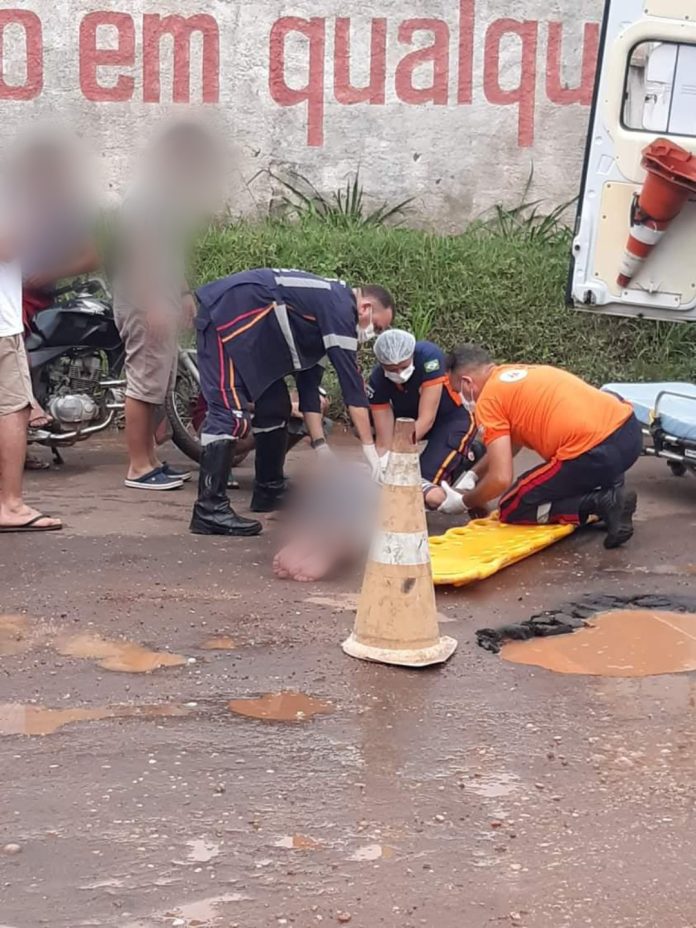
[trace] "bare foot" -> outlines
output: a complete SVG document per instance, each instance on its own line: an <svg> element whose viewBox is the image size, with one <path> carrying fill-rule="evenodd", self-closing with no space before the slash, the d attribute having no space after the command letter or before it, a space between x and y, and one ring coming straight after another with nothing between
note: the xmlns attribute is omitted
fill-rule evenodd
<svg viewBox="0 0 696 928"><path fill-rule="evenodd" d="M276 555L273 561L273 569L275 574L282 579L287 579L292 577L295 572L300 561L310 553L311 549L307 542L295 541L282 548Z"/></svg>
<svg viewBox="0 0 696 928"><path fill-rule="evenodd" d="M297 564L291 578L298 582L315 582L326 577L337 565L337 560L330 551L326 551L316 550Z"/></svg>

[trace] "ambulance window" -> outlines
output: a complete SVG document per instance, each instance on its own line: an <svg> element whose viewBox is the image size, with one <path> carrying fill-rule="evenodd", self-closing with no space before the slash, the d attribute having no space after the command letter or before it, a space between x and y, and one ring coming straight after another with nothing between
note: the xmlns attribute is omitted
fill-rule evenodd
<svg viewBox="0 0 696 928"><path fill-rule="evenodd" d="M629 59L624 98L623 125L630 130L665 134L676 136L696 136L696 45L653 41L642 43L634 47Z"/></svg>

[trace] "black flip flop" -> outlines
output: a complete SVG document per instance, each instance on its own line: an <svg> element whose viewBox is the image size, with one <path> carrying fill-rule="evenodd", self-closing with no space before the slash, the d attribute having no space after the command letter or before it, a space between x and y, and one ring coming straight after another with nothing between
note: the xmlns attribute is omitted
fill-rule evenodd
<svg viewBox="0 0 696 928"><path fill-rule="evenodd" d="M18 533L41 532L45 532L61 530L63 527L62 523L58 525L40 526L36 524L41 520L49 517L44 514L40 514L23 524L14 526L4 526L0 525L0 533Z"/></svg>

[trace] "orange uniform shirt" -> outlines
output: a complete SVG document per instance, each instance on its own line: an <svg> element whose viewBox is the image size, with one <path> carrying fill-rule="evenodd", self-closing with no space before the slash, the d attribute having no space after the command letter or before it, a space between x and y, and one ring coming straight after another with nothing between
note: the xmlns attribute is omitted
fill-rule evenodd
<svg viewBox="0 0 696 928"><path fill-rule="evenodd" d="M483 439L486 445L503 436L510 436L513 446L521 446L533 450L546 461L574 459L601 443L629 419L633 407L609 394L600 391L569 372L549 366L506 365L496 367L476 402L476 420L483 432Z"/></svg>

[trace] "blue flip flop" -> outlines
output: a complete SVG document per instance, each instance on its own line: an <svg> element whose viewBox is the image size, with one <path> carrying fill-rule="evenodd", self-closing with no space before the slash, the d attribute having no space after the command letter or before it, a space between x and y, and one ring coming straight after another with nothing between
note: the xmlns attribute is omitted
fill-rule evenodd
<svg viewBox="0 0 696 928"><path fill-rule="evenodd" d="M162 466L162 471L166 476L186 482L190 480L193 475L192 471L171 466L165 461Z"/></svg>
<svg viewBox="0 0 696 928"><path fill-rule="evenodd" d="M125 486L134 489L160 491L173 490L182 487L184 481L179 477L174 477L164 472L163 468L157 468L139 478L131 479L127 478L124 482Z"/></svg>

